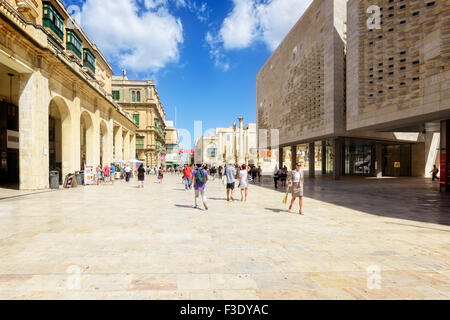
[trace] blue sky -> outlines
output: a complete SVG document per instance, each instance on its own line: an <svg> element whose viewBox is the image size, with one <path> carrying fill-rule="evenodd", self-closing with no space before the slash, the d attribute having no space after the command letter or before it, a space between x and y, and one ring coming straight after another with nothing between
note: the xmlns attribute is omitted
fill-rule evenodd
<svg viewBox="0 0 450 320"><path fill-rule="evenodd" d="M245 117L245 123L256 122L256 74L289 30L300 17L312 0L62 0L66 6L92 41L97 44L112 66L115 74L120 75L125 68L129 79L155 79L160 98L166 111L166 120L175 120L176 108L176 127L187 129L193 133L194 121L199 120L203 121L203 130L223 126L230 126L240 116Z"/></svg>

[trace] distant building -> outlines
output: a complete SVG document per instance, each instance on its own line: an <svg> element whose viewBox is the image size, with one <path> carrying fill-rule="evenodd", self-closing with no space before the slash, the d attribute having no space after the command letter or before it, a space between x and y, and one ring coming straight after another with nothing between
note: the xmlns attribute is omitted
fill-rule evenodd
<svg viewBox="0 0 450 320"><path fill-rule="evenodd" d="M152 168L161 166L164 157L166 140L165 121L165 112L153 81L149 80L129 80L125 74L122 76L113 76L112 81L112 94L115 101L121 105L124 110L131 114L135 122L138 127L136 139L136 154L132 156L142 161L148 166Z"/></svg>
<svg viewBox="0 0 450 320"><path fill-rule="evenodd" d="M181 165L181 159L180 154L178 133L173 121L166 121L166 146L165 165L168 166L177 167Z"/></svg>
<svg viewBox="0 0 450 320"><path fill-rule="evenodd" d="M257 165L257 143L256 124L247 124L245 127L243 123L244 118L239 118L239 126L234 123L232 127L216 128L214 133L202 137L197 140L195 146L195 163L204 163L215 166L224 165L229 162L241 164Z"/></svg>

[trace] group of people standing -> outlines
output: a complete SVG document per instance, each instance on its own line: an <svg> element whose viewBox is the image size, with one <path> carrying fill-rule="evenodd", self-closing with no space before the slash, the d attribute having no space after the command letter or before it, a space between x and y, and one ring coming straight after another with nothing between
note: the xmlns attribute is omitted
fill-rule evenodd
<svg viewBox="0 0 450 320"><path fill-rule="evenodd" d="M116 167L115 165L111 163L110 165L105 165L103 168L99 165L97 166L95 174L97 186L101 184L101 182L114 184L115 177L116 171Z"/></svg>
<svg viewBox="0 0 450 320"><path fill-rule="evenodd" d="M237 187L241 192L241 201L247 201L248 195L249 180L256 181L256 177L261 177L262 173L262 168L250 167L245 164L240 166L230 163L225 168L221 167L215 168L216 167L209 168L208 166L199 164L194 167L194 166L185 165L183 171L183 181L185 185L185 191L190 191L193 187L195 191L195 201L194 208L199 208L200 198L206 211L208 210L207 199L205 192L209 177L213 177L214 180L218 174L226 186L227 194L227 201L234 201L233 193L236 187L236 182L238 183Z"/></svg>

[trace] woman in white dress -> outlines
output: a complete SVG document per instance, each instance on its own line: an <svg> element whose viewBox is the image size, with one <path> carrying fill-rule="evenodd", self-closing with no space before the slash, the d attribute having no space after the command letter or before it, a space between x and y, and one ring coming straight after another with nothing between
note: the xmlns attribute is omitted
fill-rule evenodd
<svg viewBox="0 0 450 320"><path fill-rule="evenodd" d="M243 164L239 173L239 187L241 191L241 201L247 201L248 191L248 173L246 164Z"/></svg>

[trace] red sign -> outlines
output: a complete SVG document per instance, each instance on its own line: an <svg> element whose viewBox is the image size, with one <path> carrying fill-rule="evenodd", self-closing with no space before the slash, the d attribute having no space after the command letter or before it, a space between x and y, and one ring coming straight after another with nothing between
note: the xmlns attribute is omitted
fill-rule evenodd
<svg viewBox="0 0 450 320"><path fill-rule="evenodd" d="M440 187L444 189L445 190L447 183L447 159L446 154L442 152L440 158Z"/></svg>
<svg viewBox="0 0 450 320"><path fill-rule="evenodd" d="M181 154L194 154L195 152L195 150L191 149L180 149L179 152Z"/></svg>

